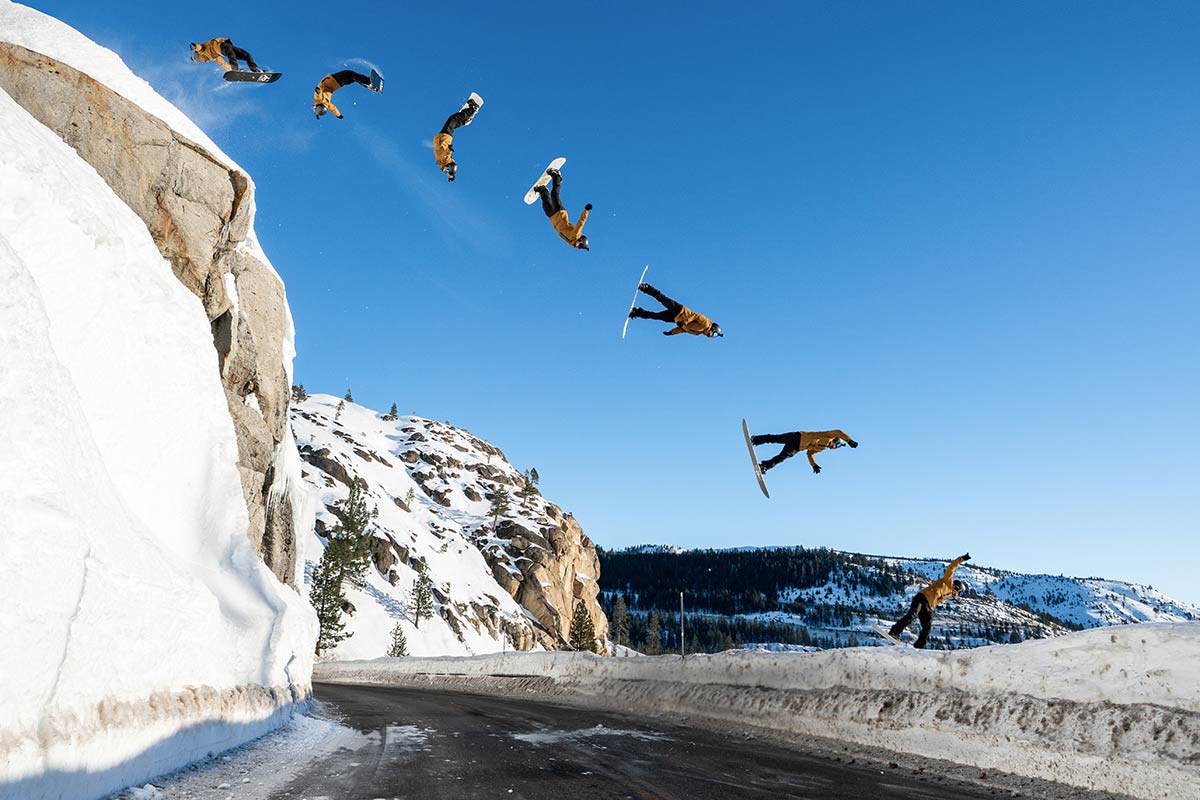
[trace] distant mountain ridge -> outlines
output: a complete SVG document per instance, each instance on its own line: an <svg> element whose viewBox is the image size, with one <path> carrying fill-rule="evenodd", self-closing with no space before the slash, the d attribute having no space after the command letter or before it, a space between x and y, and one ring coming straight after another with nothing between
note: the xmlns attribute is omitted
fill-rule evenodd
<svg viewBox="0 0 1200 800"><path fill-rule="evenodd" d="M677 650L679 593L684 591L689 650L713 651L736 646L769 643L791 646L843 647L882 642L870 628L871 623L895 621L907 608L913 594L944 573L948 561L871 555L797 547L740 548L725 550L688 550L671 546L643 545L618 551L601 551L603 605L611 611L617 595L622 595L631 613L631 643L643 646L651 614L660 618L664 647ZM930 646L946 649L1058 636L1068 631L1123 623L1200 621L1200 608L1167 597L1150 586L1113 580L1025 574L966 563L955 573L968 587L963 596L938 608Z"/></svg>

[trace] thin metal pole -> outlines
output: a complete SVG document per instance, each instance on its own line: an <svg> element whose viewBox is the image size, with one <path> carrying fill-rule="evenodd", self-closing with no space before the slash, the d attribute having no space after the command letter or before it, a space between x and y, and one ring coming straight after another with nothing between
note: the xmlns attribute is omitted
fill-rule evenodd
<svg viewBox="0 0 1200 800"><path fill-rule="evenodd" d="M686 659L686 649L684 631L684 592L680 591L680 642L681 660Z"/></svg>

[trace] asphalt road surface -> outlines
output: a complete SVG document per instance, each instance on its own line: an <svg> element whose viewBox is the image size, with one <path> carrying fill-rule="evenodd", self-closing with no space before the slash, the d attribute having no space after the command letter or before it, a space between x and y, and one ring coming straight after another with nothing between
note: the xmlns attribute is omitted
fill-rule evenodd
<svg viewBox="0 0 1200 800"><path fill-rule="evenodd" d="M349 726L368 734L368 744L356 750L340 752L317 762L272 796L272 800L353 800L510 798L514 800L644 799L713 800L731 798L813 798L960 800L995 797L994 789L977 788L933 777L913 776L910 771L801 752L738 735L728 735L627 715L551 704L519 697L507 698L405 688L315 684L315 695Z"/></svg>

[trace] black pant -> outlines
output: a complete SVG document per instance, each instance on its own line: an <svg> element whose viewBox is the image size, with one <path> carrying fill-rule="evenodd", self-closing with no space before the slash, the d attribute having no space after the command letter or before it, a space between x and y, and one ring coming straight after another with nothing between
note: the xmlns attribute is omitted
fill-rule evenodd
<svg viewBox="0 0 1200 800"><path fill-rule="evenodd" d="M342 70L331 75L337 83L340 88L351 83L358 83L369 89L371 85L370 78L352 70Z"/></svg>
<svg viewBox="0 0 1200 800"><path fill-rule="evenodd" d="M890 630L891 635L898 638L903 631L907 628L914 618L918 618L921 624L921 629L917 639L914 643L915 648L925 648L931 629L933 613L928 600L923 593L918 593L914 598L908 611Z"/></svg>
<svg viewBox="0 0 1200 800"><path fill-rule="evenodd" d="M751 438L752 444L757 445L769 443L782 444L784 446L780 453L770 459L761 463L760 469L765 472L787 459L801 452L800 443L801 432L791 432L778 435L756 435Z"/></svg>
<svg viewBox="0 0 1200 800"><path fill-rule="evenodd" d="M652 312L639 308L632 309L629 316L635 318L654 319L673 323L683 307L681 304L666 296L654 287L648 284L642 284L641 291L657 300L665 307L664 311Z"/></svg>
<svg viewBox="0 0 1200 800"><path fill-rule="evenodd" d="M451 115L446 121L440 133L445 134L453 134L454 130L464 125L471 119L472 113L471 109L467 107Z"/></svg>
<svg viewBox="0 0 1200 800"><path fill-rule="evenodd" d="M561 175L557 173L551 176L551 189L548 191L544 185L537 187L537 191L541 198L544 212L547 217L551 217L559 211L563 210L559 194L562 180Z"/></svg>
<svg viewBox="0 0 1200 800"><path fill-rule="evenodd" d="M238 71L238 60L245 61L249 67L250 71L259 72L261 71L253 59L249 52L233 45L232 42L227 40L221 43L221 52L230 63L234 71Z"/></svg>

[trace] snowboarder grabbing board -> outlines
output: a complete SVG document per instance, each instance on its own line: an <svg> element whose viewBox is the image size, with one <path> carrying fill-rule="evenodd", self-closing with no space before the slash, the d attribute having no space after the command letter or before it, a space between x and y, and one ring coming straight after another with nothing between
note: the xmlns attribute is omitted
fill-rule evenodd
<svg viewBox="0 0 1200 800"><path fill-rule="evenodd" d="M836 449L846 444L855 449L859 444L840 429L812 432L798 431L775 435L756 435L750 438L753 446L771 443L783 445L783 449L775 456L759 464L759 469L765 473L787 459L802 451L806 451L808 459L814 473L819 475L821 468L814 460L814 454L829 449Z"/></svg>
<svg viewBox="0 0 1200 800"><path fill-rule="evenodd" d="M908 612L892 626L889 632L890 637L898 639L914 618L919 619L921 626L920 632L913 646L920 649L925 647L931 630L934 609L943 602L960 594L964 587L960 581L952 579L956 569L971 558L969 551L952 561L947 567L942 577L932 582L914 596Z"/></svg>
<svg viewBox="0 0 1200 800"><path fill-rule="evenodd" d="M560 191L563 177L558 169L565 163L565 158L555 166L559 159L552 163L533 186L530 191L541 198L544 211L558 235L570 246L577 249L590 250L588 237L582 233L592 206L591 202L586 204L576 223L572 224L567 213L560 200ZM548 191L545 184L548 176L551 187ZM532 200L527 193L526 204L532 204Z"/></svg>
<svg viewBox="0 0 1200 800"><path fill-rule="evenodd" d="M457 165L453 157L453 133L458 128L470 125L475 115L483 104L483 98L476 93L472 92L467 101L457 112L448 117L441 130L433 139L433 147L435 159L439 167L447 176L452 183L456 179Z"/></svg>
<svg viewBox="0 0 1200 800"><path fill-rule="evenodd" d="M361 85L370 90L377 93L382 91L382 83L375 85L370 77L361 74L348 69L326 75L316 86L313 97L313 109L318 120L327 112L331 112L339 119L344 118L338 108L332 101L332 94L344 86L354 83Z"/></svg>
<svg viewBox="0 0 1200 800"><path fill-rule="evenodd" d="M683 333L711 338L724 336L720 326L707 317L692 310L665 295L653 286L644 282L639 284L638 290L655 299L664 306L664 310L653 312L636 307L632 308L629 313L630 319L653 319L675 324L671 330L663 331L663 335L671 336Z"/></svg>

